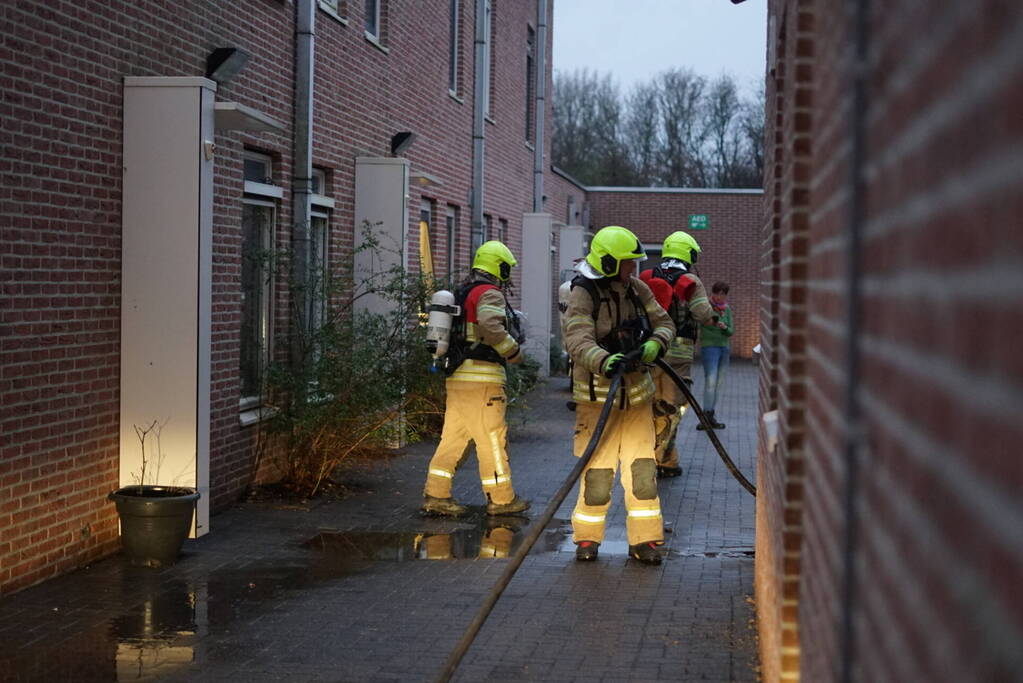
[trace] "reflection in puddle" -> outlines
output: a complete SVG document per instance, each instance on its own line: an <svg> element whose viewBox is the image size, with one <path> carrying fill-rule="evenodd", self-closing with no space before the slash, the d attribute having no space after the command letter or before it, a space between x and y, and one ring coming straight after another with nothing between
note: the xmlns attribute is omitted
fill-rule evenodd
<svg viewBox="0 0 1023 683"><path fill-rule="evenodd" d="M116 662L116 681L152 680L170 674L196 660L196 650L201 644L200 636L207 633L207 588L204 583L196 585L179 585L172 589L150 594L139 607L119 616L111 623L111 631L117 639Z"/></svg>
<svg viewBox="0 0 1023 683"><path fill-rule="evenodd" d="M505 558L515 553L525 538L529 519L520 517L484 517L477 526L437 532L322 531L302 545L322 553L316 566L351 567L373 561L394 561ZM531 553L557 551L566 535L566 521L554 520L535 543Z"/></svg>
<svg viewBox="0 0 1023 683"><path fill-rule="evenodd" d="M233 657L247 657L245 649L226 644L220 637L237 631L242 623L258 618L292 593L352 575L373 571L378 562L503 558L515 553L528 533L528 517L488 517L481 512L473 518L457 520L424 520L417 531L400 532L348 531L323 531L301 544L309 550L254 567L243 558L214 570L198 569L189 578L171 578L167 573L127 568L118 577L121 583L109 587L118 605L110 608L114 618L77 624L75 636L66 637L61 622L66 612L55 609L45 637L33 636L35 644L0 651L0 680L19 677L29 680L77 680L128 681L187 678L214 660L222 666ZM558 552L571 532L568 520L554 520L537 540L532 553Z"/></svg>

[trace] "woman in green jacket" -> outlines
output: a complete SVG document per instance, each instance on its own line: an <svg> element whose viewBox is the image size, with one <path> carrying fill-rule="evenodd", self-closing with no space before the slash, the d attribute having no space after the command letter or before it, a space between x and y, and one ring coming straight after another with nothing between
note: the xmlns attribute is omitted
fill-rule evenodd
<svg viewBox="0 0 1023 683"><path fill-rule="evenodd" d="M726 301L730 286L726 282L717 281L712 287L710 301L718 321L701 327L701 358L705 376L704 399L702 407L708 419L715 429L721 429L726 426L715 418L715 407L719 391L730 362L730 338L734 332L732 312ZM696 428L703 431L704 427L701 422Z"/></svg>

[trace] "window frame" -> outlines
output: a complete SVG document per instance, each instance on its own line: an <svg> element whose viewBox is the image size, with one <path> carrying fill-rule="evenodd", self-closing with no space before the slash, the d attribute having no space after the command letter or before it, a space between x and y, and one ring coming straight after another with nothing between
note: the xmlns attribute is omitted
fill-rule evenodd
<svg viewBox="0 0 1023 683"><path fill-rule="evenodd" d="M460 91L460 80L461 34L462 23L460 14L461 10L461 0L449 0L449 18L448 75L448 93L458 98Z"/></svg>
<svg viewBox="0 0 1023 683"><path fill-rule="evenodd" d="M526 72L525 135L526 143L533 143L535 135L535 116L537 84L536 73L536 32L532 25L527 24L526 57Z"/></svg>
<svg viewBox="0 0 1023 683"><path fill-rule="evenodd" d="M484 117L492 122L494 121L492 108L493 96L492 92L494 79L492 74L494 62L494 38L493 15L493 0L485 0L484 19L484 34L486 38L486 46L484 50L484 63L481 70L485 80L483 91L483 107Z"/></svg>
<svg viewBox="0 0 1023 683"><path fill-rule="evenodd" d="M382 0L364 0L363 6L365 15L363 25L366 38L378 44L382 43L381 10L381 4ZM367 10L370 3L372 3L373 11L373 30L371 31L369 27L370 19L370 14Z"/></svg>
<svg viewBox="0 0 1023 683"><path fill-rule="evenodd" d="M457 234L459 213L458 207L448 204L445 219L447 258L447 275L450 281L454 277L456 270Z"/></svg>
<svg viewBox="0 0 1023 683"><path fill-rule="evenodd" d="M259 347L257 374L257 380L261 384L271 358L274 322L273 317L273 295L275 284L273 269L269 268L265 274L262 269L259 274L260 286L260 302L256 327L259 331L256 343ZM279 213L278 203L272 198L261 195L246 193L241 200L243 205L266 207L271 213L259 238L261 247L270 250L273 246L276 232L275 228ZM253 395L243 395L240 390L239 401L239 409L243 414L260 408L262 391ZM241 357L239 357L239 388L241 391L242 379ZM242 268L244 268L244 254L242 254ZM243 242L245 228L243 219Z"/></svg>

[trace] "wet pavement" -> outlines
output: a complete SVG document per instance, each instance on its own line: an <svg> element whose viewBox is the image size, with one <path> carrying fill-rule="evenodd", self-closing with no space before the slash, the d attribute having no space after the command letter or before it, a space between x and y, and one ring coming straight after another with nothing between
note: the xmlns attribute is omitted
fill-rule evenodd
<svg viewBox="0 0 1023 683"><path fill-rule="evenodd" d="M210 535L187 542L178 564L159 570L132 567L120 555L0 600L0 681L431 681L437 674L528 530L529 518L487 518L473 459L455 477L455 496L474 507L465 519L422 518L416 513L433 443L414 445L383 461L354 468L350 475L359 492L342 501L315 501L307 505L241 504L214 517ZM665 562L659 567L642 566L627 557L621 489L617 490L597 563L575 563L569 520L576 493L571 493L517 572L456 672L455 681L757 681L753 604L754 499L730 476L689 413L679 429L684 476L659 482L666 525ZM566 409L567 378L554 378L528 396L529 420L512 426L510 451L516 491L532 500L536 518L575 463L570 451L573 414ZM748 363L734 362L716 414L729 426L718 434L740 469L753 480L755 451L756 373ZM698 399L702 372L694 372Z"/></svg>

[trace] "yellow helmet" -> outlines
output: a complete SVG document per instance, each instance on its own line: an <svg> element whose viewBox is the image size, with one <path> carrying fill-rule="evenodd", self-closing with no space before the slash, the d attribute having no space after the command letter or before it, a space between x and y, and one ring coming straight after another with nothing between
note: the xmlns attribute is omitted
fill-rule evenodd
<svg viewBox="0 0 1023 683"><path fill-rule="evenodd" d="M692 265L696 262L701 251L701 248L693 237L687 233L682 231L676 231L667 237L663 243L662 252L662 258L669 258L681 260L688 264Z"/></svg>
<svg viewBox="0 0 1023 683"><path fill-rule="evenodd" d="M598 231L591 241L589 253L586 258L587 263L594 269L605 277L613 277L619 273L621 261L628 260L645 259L646 255L643 246L634 233L622 226L606 226Z"/></svg>
<svg viewBox="0 0 1023 683"><path fill-rule="evenodd" d="M477 250L471 268L483 271L495 276L501 281L505 281L509 278L512 268L517 262L511 251L502 242L495 240L484 242Z"/></svg>

